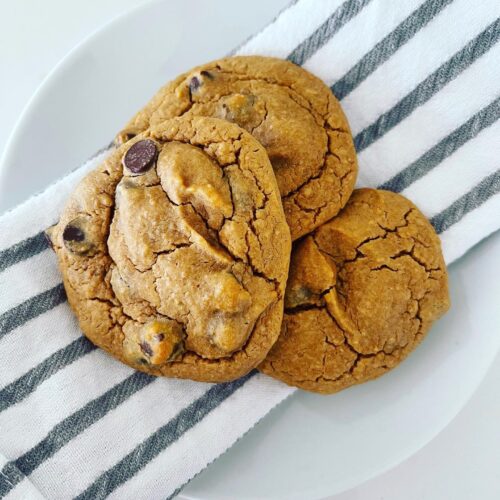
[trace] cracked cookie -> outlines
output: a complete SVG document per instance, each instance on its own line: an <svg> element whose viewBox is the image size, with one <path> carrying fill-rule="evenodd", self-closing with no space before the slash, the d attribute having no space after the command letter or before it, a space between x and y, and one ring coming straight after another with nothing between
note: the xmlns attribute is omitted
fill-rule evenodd
<svg viewBox="0 0 500 500"><path fill-rule="evenodd" d="M379 376L396 366L418 345L434 321L447 311L449 304L447 273L438 236L429 222L412 203L400 195L386 191L371 189L357 189L338 216L294 244L285 298L285 311L281 335L260 368L263 372L288 384L319 393L332 393Z"/></svg>
<svg viewBox="0 0 500 500"><path fill-rule="evenodd" d="M236 125L219 119L192 116L164 121L119 147L94 171L84 178L70 198L59 222L48 231L60 265L69 302L78 317L82 330L90 340L123 362L146 373L206 381L225 381L242 376L261 362L279 335L291 247L291 241L272 168L264 148L248 133Z"/></svg>
<svg viewBox="0 0 500 500"><path fill-rule="evenodd" d="M253 56L229 57L200 66L180 76L162 88L145 107L135 115L118 136L118 142L123 142L163 120L177 116L213 116L236 123L251 133L266 149L274 169L286 217L294 240L308 233L337 214L346 203L354 187L357 171L357 160L348 123L340 106L328 87L320 80L300 67L286 61L273 58Z"/></svg>

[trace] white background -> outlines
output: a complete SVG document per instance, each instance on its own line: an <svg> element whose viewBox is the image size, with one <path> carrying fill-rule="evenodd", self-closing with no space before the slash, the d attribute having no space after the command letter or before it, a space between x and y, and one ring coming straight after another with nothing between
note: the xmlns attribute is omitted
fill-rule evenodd
<svg viewBox="0 0 500 500"><path fill-rule="evenodd" d="M408 460L392 470L345 493L332 497L336 500L400 500L439 500L500 499L500 354L480 387L466 407L437 438ZM143 0L27 0L3 0L0 7L0 154L2 154L6 143L19 115L40 83L67 52L84 38L114 17L140 4ZM235 0L233 8L238 8L239 0ZM455 379L460 385L460 372Z"/></svg>

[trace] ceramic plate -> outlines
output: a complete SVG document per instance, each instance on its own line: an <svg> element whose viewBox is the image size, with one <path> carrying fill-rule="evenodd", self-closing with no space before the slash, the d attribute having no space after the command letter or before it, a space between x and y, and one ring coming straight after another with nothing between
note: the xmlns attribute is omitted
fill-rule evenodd
<svg viewBox="0 0 500 500"><path fill-rule="evenodd" d="M187 486L180 496L191 499L287 499L320 498L352 487L396 465L418 450L443 429L465 404L483 377L500 346L499 323L500 271L498 265L500 237L497 233L451 267L452 311L435 326L427 339L402 366L376 381L327 397L298 392L274 410L233 447ZM10 138L0 169L0 212L19 202L77 166L95 151L108 143L120 127L166 80L196 64L224 55L271 20L289 0L241 2L228 1L207 2L190 0L182 2L157 2L148 4L114 21L86 40L63 60L46 80L29 103Z"/></svg>

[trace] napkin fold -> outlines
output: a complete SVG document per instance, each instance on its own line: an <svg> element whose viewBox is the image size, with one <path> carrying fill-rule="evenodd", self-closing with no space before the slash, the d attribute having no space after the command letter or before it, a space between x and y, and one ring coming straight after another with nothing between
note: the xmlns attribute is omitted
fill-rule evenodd
<svg viewBox="0 0 500 500"><path fill-rule="evenodd" d="M182 486L229 447L294 389L254 372L232 383L212 384L149 377L117 362L83 338L68 306L53 253L49 249L42 231L57 220L65 201L77 182L107 155L104 151L63 179L0 218L0 436L0 496L11 498L164 498L174 496ZM500 227L500 85L500 3L496 0L343 0L300 0L293 3L267 27L235 51L239 54L260 54L287 58L321 77L340 99L351 125L359 157L359 184L401 192L422 208L440 235L448 265L472 246Z"/></svg>

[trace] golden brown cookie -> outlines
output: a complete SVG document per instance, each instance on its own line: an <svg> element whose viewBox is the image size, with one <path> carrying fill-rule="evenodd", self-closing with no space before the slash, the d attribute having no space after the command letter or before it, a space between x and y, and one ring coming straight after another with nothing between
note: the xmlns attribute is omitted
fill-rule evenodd
<svg viewBox="0 0 500 500"><path fill-rule="evenodd" d="M418 345L434 321L447 311L449 304L447 273L438 236L429 222L412 203L400 195L386 191L370 189L355 190L347 205L337 217L294 245L285 299L285 311L281 335L260 368L263 372L288 384L319 393L333 393L345 388L377 377L396 366Z"/></svg>
<svg viewBox="0 0 500 500"><path fill-rule="evenodd" d="M83 332L93 342L132 367L153 374L207 381L223 381L242 376L261 362L279 335L291 242L272 168L264 148L249 134L234 124L213 118L187 117L163 122L121 146L99 167L84 179L70 198L58 224L48 231L60 264L69 301L78 318Z"/></svg>
<svg viewBox="0 0 500 500"><path fill-rule="evenodd" d="M143 110L139 111L118 136L119 141L123 142L162 120L178 116L213 116L236 123L251 133L265 146L273 166L282 198L285 214L294 240L308 233L337 214L346 203L354 187L357 171L357 162L349 125L339 104L329 89L322 81L300 67L281 59L253 56L242 56L223 59L200 66L180 76L159 90Z"/></svg>

